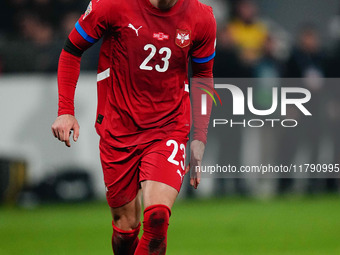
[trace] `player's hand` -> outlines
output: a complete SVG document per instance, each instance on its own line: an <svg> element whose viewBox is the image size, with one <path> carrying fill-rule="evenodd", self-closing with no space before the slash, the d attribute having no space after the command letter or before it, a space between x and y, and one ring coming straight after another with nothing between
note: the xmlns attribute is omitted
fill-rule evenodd
<svg viewBox="0 0 340 255"><path fill-rule="evenodd" d="M190 147L191 154L190 161L189 165L186 168L186 172L187 174L190 170L191 171L190 176L190 186L191 184L196 190L200 182L201 176L201 175L200 171L196 171L196 169L201 169L201 164L203 157L205 148L205 144L199 140L195 140L191 142Z"/></svg>
<svg viewBox="0 0 340 255"><path fill-rule="evenodd" d="M73 131L73 140L76 142L79 136L79 127L80 129L78 122L74 116L73 115L65 114L66 115L61 115L57 117L55 121L52 125L52 134L62 142L64 142L67 147L71 147L70 140L71 131Z"/></svg>

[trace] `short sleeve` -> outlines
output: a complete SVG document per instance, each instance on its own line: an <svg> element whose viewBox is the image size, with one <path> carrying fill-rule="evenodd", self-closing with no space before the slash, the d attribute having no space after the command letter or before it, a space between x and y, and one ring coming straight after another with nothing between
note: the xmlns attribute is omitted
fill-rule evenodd
<svg viewBox="0 0 340 255"><path fill-rule="evenodd" d="M191 56L193 62L200 63L204 63L208 62L215 57L216 37L216 23L214 15L211 7L206 6L204 14L205 19L200 18L197 31L193 43L193 48Z"/></svg>
<svg viewBox="0 0 340 255"><path fill-rule="evenodd" d="M94 43L99 40L108 29L113 25L114 21L113 16L114 18L114 13L110 12L112 9L112 1L106 0L92 0L89 4L86 11L80 18L76 24L75 27L77 31L84 39L90 43Z"/></svg>

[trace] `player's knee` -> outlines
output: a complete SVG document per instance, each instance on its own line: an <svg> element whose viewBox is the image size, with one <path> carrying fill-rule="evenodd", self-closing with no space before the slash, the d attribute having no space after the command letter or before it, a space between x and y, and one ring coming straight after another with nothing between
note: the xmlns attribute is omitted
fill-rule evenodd
<svg viewBox="0 0 340 255"><path fill-rule="evenodd" d="M145 229L150 232L153 236L158 237L162 237L166 235L169 223L169 220L171 212L169 208L167 206L163 205L153 205L145 209L144 214L144 229Z"/></svg>
<svg viewBox="0 0 340 255"><path fill-rule="evenodd" d="M143 227L144 233L142 239L141 239L147 247L149 254L165 254L167 243L167 232L169 223L169 219L171 212L167 206L163 205L153 205L146 208L144 212L144 216Z"/></svg>
<svg viewBox="0 0 340 255"><path fill-rule="evenodd" d="M139 226L140 221L139 217L133 214L129 215L130 214L124 214L114 213L113 216L113 224L118 228L122 230L128 231L134 229Z"/></svg>

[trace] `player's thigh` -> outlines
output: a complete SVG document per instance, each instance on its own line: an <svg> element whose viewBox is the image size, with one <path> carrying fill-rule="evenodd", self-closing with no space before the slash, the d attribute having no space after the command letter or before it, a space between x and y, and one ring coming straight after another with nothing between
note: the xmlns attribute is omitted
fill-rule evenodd
<svg viewBox="0 0 340 255"><path fill-rule="evenodd" d="M114 225L119 228L123 230L127 231L131 230L135 228L139 225L141 214L141 190L140 190L134 199L128 203L120 207L115 207L117 208L110 207Z"/></svg>
<svg viewBox="0 0 340 255"><path fill-rule="evenodd" d="M174 188L164 183L153 181L148 180L141 182L141 183L143 194L143 203L145 208L146 208L152 205L159 204L165 205L167 206L171 209L177 197L178 193L178 191Z"/></svg>
<svg viewBox="0 0 340 255"><path fill-rule="evenodd" d="M172 206L181 188L185 171L185 149L187 142L187 137L174 137L158 141L151 145L146 152L141 161L139 176L143 192L143 200L145 207L155 204L164 204L170 207Z"/></svg>
<svg viewBox="0 0 340 255"><path fill-rule="evenodd" d="M108 203L111 208L119 208L129 204L133 205L136 197L140 188L138 177L138 167L140 163L142 150L137 147L121 148L116 148L112 147L102 140L100 142L100 156L103 170L104 180L106 188L106 196Z"/></svg>

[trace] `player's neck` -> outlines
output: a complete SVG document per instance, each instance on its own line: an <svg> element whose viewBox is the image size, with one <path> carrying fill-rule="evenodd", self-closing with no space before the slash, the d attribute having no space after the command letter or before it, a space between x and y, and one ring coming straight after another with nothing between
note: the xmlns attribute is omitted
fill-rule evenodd
<svg viewBox="0 0 340 255"><path fill-rule="evenodd" d="M150 2L153 6L162 10L166 10L172 7L176 4L178 0L149 0Z"/></svg>

